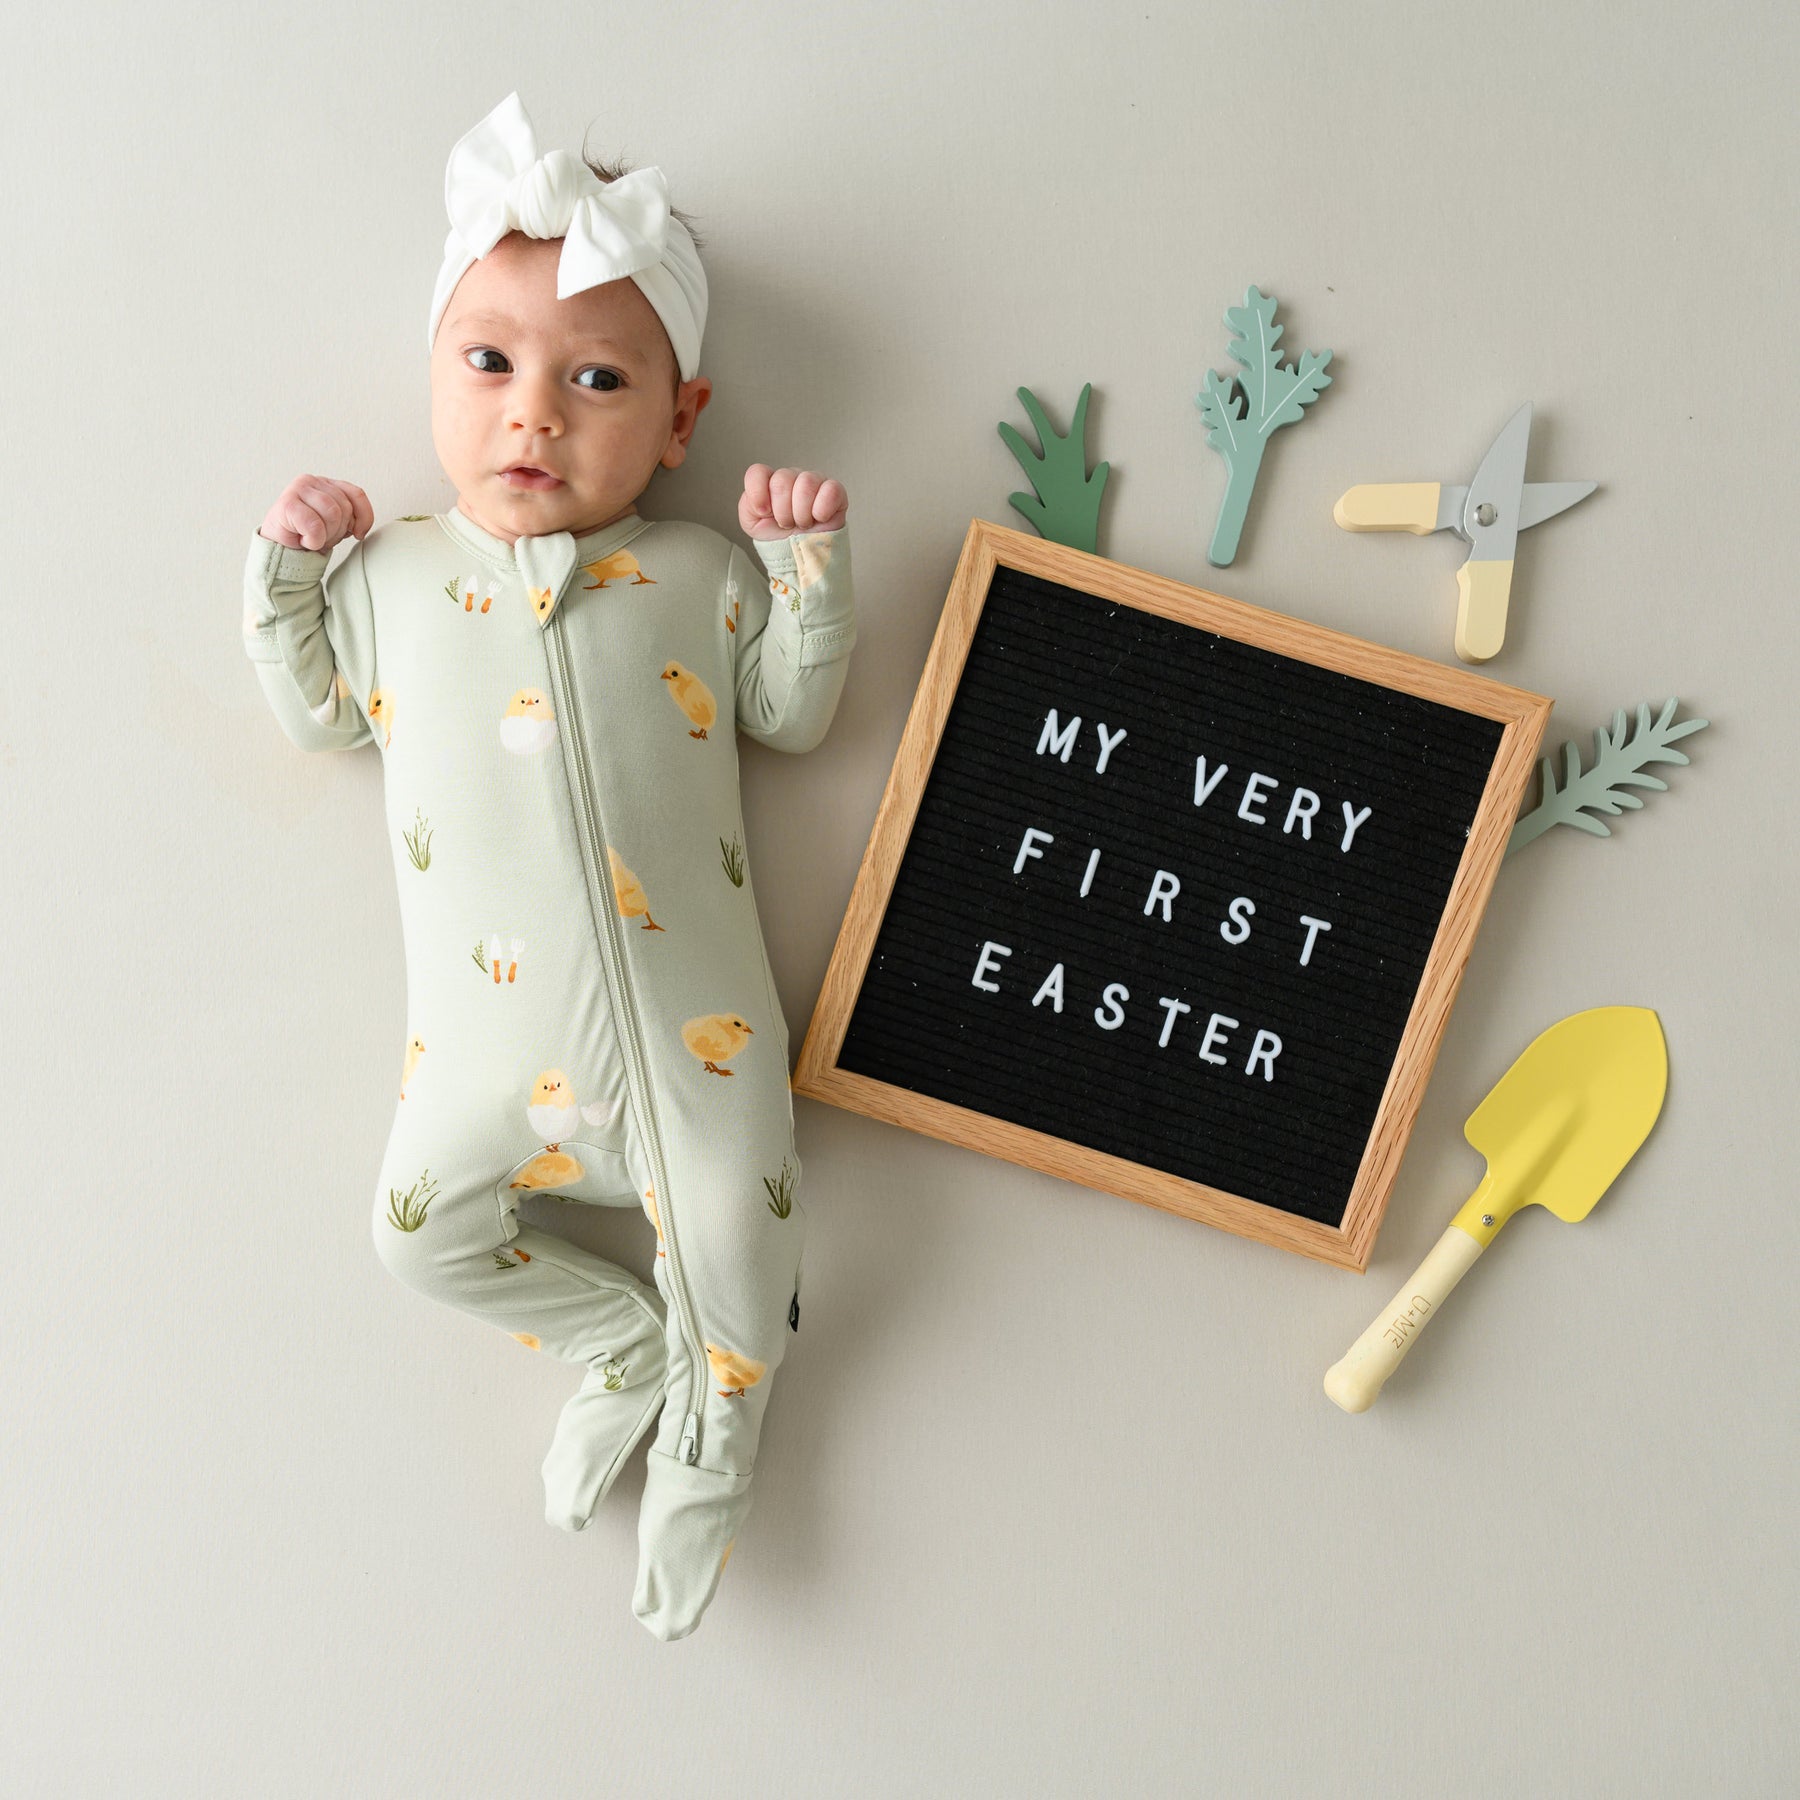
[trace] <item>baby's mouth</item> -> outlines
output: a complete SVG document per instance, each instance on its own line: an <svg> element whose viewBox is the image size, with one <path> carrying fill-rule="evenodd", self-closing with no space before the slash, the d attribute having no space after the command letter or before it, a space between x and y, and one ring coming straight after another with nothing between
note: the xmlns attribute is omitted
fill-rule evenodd
<svg viewBox="0 0 1800 1800"><path fill-rule="evenodd" d="M533 465L517 464L500 471L500 479L510 487L529 490L550 490L564 485L559 478Z"/></svg>

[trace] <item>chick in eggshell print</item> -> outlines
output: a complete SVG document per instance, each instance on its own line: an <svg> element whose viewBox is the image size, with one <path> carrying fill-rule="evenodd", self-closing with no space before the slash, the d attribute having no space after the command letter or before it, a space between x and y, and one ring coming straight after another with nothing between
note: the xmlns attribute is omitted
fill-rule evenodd
<svg viewBox="0 0 1800 1800"><path fill-rule="evenodd" d="M607 1125L617 1113L616 1104L580 1105L562 1070L551 1068L540 1074L533 1086L527 1107L527 1117L533 1129L544 1139L551 1150L555 1150L562 1140L575 1134L583 1122L596 1127Z"/></svg>
<svg viewBox="0 0 1800 1800"><path fill-rule="evenodd" d="M531 755L543 751L556 740L557 727L551 704L543 691L533 686L516 691L510 699L500 722L501 741L506 749L518 755Z"/></svg>
<svg viewBox="0 0 1800 1800"><path fill-rule="evenodd" d="M614 848L608 844L607 852L615 900L621 917L643 920L642 930L665 931L666 927L656 924L650 915L647 897L634 874L623 862Z"/></svg>
<svg viewBox="0 0 1800 1800"><path fill-rule="evenodd" d="M717 1066L736 1056L753 1033L751 1027L736 1015L713 1014L690 1019L681 1029L682 1040L692 1055L699 1059L707 1072L729 1077L734 1071Z"/></svg>
<svg viewBox="0 0 1800 1800"><path fill-rule="evenodd" d="M689 736L696 739L706 739L709 727L717 721L717 704L712 691L700 677L677 661L671 661L663 667L660 678L669 684L668 690L674 703L690 723Z"/></svg>
<svg viewBox="0 0 1800 1800"><path fill-rule="evenodd" d="M371 690L368 701L367 710L371 725L380 728L384 735L384 746L391 745L394 702L390 691L377 687Z"/></svg>

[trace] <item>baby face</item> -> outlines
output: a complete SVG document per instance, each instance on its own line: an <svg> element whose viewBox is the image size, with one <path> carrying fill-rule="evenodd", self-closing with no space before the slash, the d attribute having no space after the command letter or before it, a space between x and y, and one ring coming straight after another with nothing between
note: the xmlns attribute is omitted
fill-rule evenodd
<svg viewBox="0 0 1800 1800"><path fill-rule="evenodd" d="M672 345L655 311L632 279L618 279L561 299L555 293L560 239L534 239L512 231L462 276L441 320L431 354L432 432L438 459L456 487L460 511L504 541L562 531L588 533L630 513L658 467L678 467L712 386L704 376L682 383Z"/></svg>

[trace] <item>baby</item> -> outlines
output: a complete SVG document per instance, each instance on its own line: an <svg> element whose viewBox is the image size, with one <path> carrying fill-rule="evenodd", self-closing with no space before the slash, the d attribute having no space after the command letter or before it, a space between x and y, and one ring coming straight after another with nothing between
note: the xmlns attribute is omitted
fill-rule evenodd
<svg viewBox="0 0 1800 1800"><path fill-rule="evenodd" d="M751 466L738 512L764 567L709 528L635 512L656 469L680 466L712 385L697 373L708 289L693 240L655 167L617 176L556 149L540 159L530 121L512 94L452 149L445 188L452 225L430 317L433 438L457 505L379 525L360 487L304 475L271 506L247 559L244 641L277 720L302 749L379 746L405 941L409 1018L394 1121L377 1185L373 1229L383 1263L405 1282L585 1371L542 1464L549 1520L579 1531L652 1424L633 1611L661 1639L686 1636L704 1614L744 1518L763 1410L797 1312L802 1236L786 1028L767 961L746 854L735 733L791 753L816 747L833 718L855 638L844 487L810 472ZM561 1201L641 1206L656 1230L655 1286L515 1217L526 1193ZM347 534L357 540L327 581L331 551Z"/></svg>

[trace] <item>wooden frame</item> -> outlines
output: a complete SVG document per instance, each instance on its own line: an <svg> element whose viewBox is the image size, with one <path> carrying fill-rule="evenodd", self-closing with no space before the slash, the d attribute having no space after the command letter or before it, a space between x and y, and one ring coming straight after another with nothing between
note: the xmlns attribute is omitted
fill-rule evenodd
<svg viewBox="0 0 1800 1800"><path fill-rule="evenodd" d="M791 1083L798 1093L1350 1269L1365 1270L1468 956L1534 761L1550 699L977 519L971 523ZM1502 723L1502 736L1341 1222L1327 1226L1213 1187L840 1068L837 1061L995 568L1001 566Z"/></svg>

